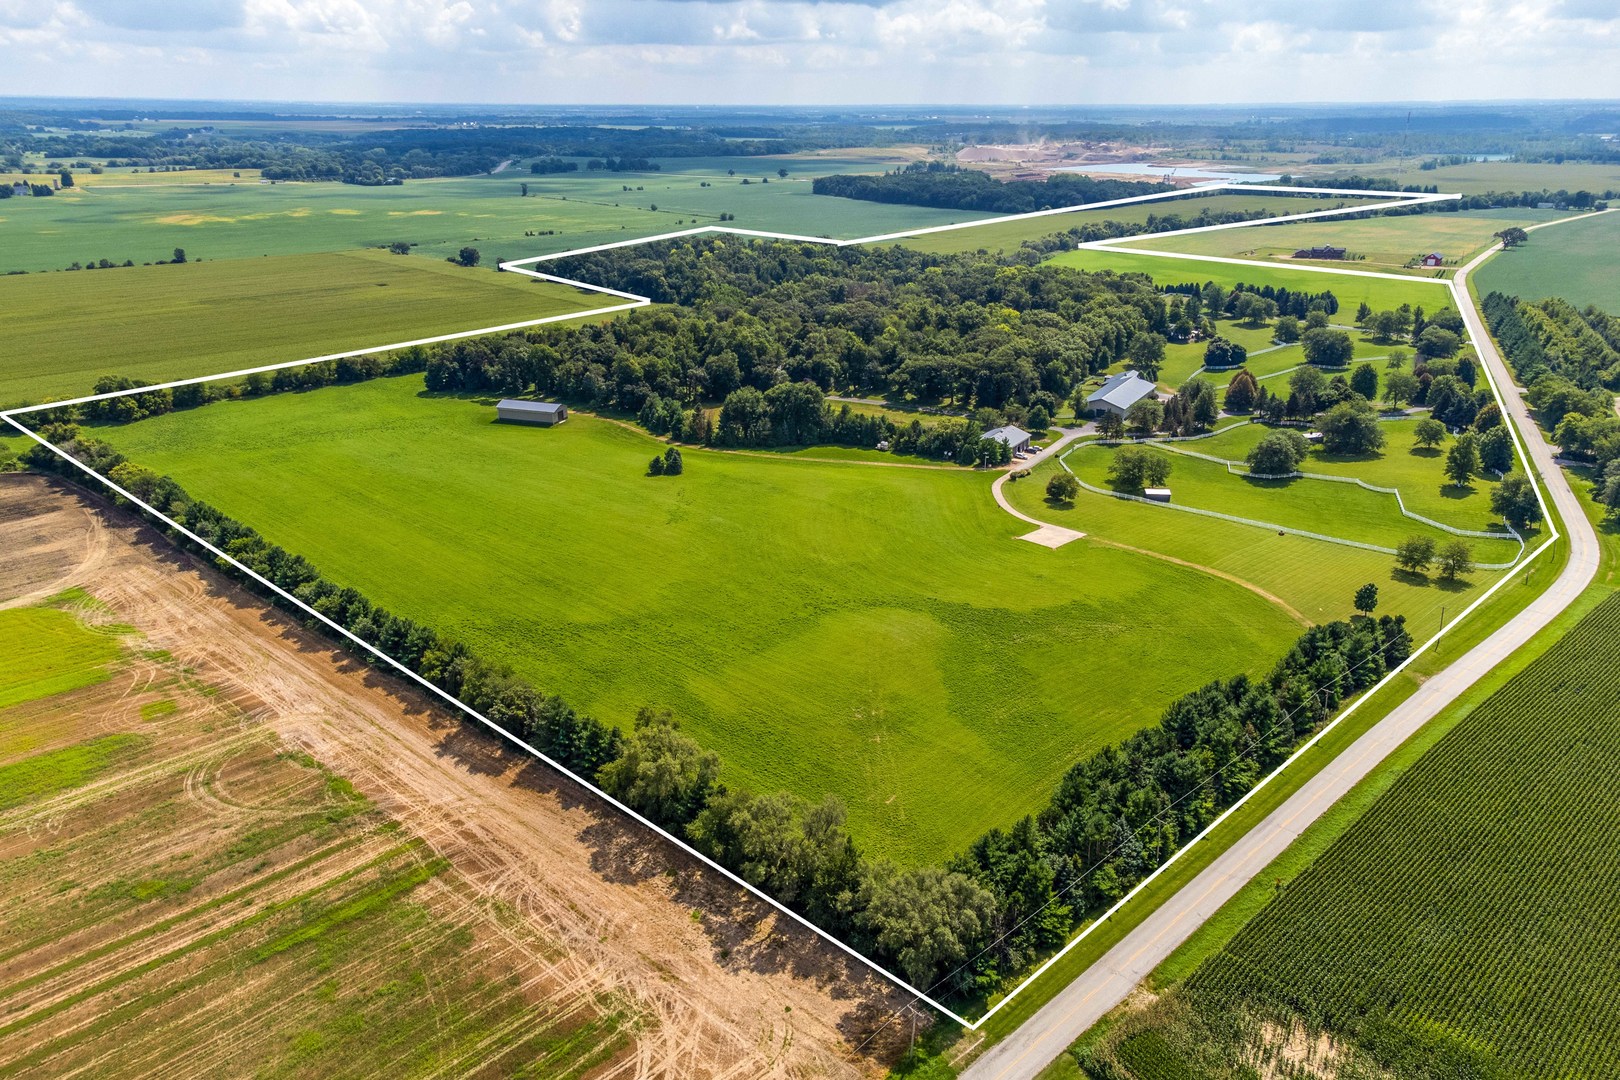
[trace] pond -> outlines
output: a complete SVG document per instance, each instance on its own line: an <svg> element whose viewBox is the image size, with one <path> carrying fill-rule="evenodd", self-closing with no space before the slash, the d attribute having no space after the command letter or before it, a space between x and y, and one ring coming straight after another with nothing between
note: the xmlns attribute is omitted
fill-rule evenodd
<svg viewBox="0 0 1620 1080"><path fill-rule="evenodd" d="M1093 174L1119 174L1137 176L1149 176L1195 180L1201 182L1241 182L1268 183L1281 179L1281 174L1227 171L1187 165L1162 165L1143 162L1124 162L1065 167L1057 171Z"/></svg>

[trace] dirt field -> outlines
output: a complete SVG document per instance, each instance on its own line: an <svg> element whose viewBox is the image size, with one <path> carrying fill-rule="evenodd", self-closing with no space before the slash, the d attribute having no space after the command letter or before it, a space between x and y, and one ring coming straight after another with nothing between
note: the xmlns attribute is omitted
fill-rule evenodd
<svg viewBox="0 0 1620 1080"><path fill-rule="evenodd" d="M117 732L133 742L118 768L84 785L0 815L0 1074L329 1075L501 1075L619 1077L863 1076L880 1072L912 1025L889 1022L904 999L805 931L778 924L770 910L538 765L508 753L182 554L133 517L57 481L6 474L0 483L0 608L33 604L81 586L94 598L67 602L125 642L126 657L109 681L0 713L0 764Z"/></svg>

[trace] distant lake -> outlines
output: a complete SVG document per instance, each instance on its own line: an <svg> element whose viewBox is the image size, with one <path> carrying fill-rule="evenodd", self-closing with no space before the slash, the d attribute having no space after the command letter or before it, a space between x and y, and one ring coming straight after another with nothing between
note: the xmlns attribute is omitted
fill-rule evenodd
<svg viewBox="0 0 1620 1080"><path fill-rule="evenodd" d="M1168 166L1143 163L1108 163L1066 167L1057 171L1084 173L1097 173L1171 177L1201 181L1262 182L1271 182L1281 179L1281 174L1223 171L1187 166Z"/></svg>

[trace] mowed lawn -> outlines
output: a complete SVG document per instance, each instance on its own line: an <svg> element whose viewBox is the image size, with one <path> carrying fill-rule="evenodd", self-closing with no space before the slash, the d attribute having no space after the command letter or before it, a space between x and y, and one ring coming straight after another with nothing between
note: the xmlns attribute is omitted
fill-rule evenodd
<svg viewBox="0 0 1620 1080"><path fill-rule="evenodd" d="M1344 264L1347 268L1399 272L1411 261L1431 252L1441 252L1450 267L1461 264L1493 243L1495 233L1514 226L1523 227L1568 216L1558 211L1511 208L1507 209L1386 216L1351 220L1334 219L1128 241L1130 247L1188 253L1294 263L1293 253L1299 249L1330 245L1346 248L1352 258ZM1433 275L1433 269L1414 268L1414 272Z"/></svg>
<svg viewBox="0 0 1620 1080"><path fill-rule="evenodd" d="M607 306L617 300L486 268L466 269L437 260L371 251L0 277L0 310L6 313L7 360L0 369L0 405L19 405L88 394L101 375L118 374L155 382L209 374Z"/></svg>
<svg viewBox="0 0 1620 1080"><path fill-rule="evenodd" d="M1532 232L1527 244L1499 253L1485 262L1475 274L1475 286L1480 294L1498 291L1533 301L1557 295L1580 307L1592 304L1611 312L1620 312L1620 213L1612 212Z"/></svg>
<svg viewBox="0 0 1620 1080"><path fill-rule="evenodd" d="M1408 280L1373 277L1300 267L1258 267L1098 249L1084 249L1058 253L1050 261L1084 270L1147 274L1160 285L1213 282L1227 290L1240 283L1269 284L1307 293L1333 292L1339 301L1341 310L1335 321L1351 320L1359 303L1366 302L1375 310L1389 310L1408 302L1431 311L1450 304L1450 294L1445 282L1415 276ZM1247 228L1229 233L1248 233Z"/></svg>
<svg viewBox="0 0 1620 1080"><path fill-rule="evenodd" d="M1300 617L1318 623L1353 615L1352 598L1357 588L1366 583L1376 584L1380 592L1379 613L1406 615L1413 635L1422 641L1439 628L1442 609L1457 612L1497 579L1494 573L1477 572L1456 583L1445 583L1432 574L1426 577L1399 573L1389 555L1093 493L1082 489L1073 504L1054 504L1044 496L1046 482L1060 466L1049 460L1029 478L1007 486L1007 493L1014 506L1036 518L1088 533L1086 543L1121 545L1224 575L1289 605ZM1277 521L1332 535L1350 521L1336 501L1313 499L1287 509L1299 520ZM1170 481L1172 492L1184 478L1184 462L1177 458ZM1343 494L1336 485L1330 493Z"/></svg>
<svg viewBox="0 0 1620 1080"><path fill-rule="evenodd" d="M965 252L1015 249L1023 242L1057 234L1090 223L1113 222L1143 224L1151 217L1174 215L1192 218L1201 212L1262 211L1275 216L1324 210L1340 205L1358 205L1372 200L1347 197L1326 199L1280 194L1197 194L1175 198L1092 210L1082 209L1064 213L910 237L897 242L905 246L926 252L947 254Z"/></svg>
<svg viewBox="0 0 1620 1080"><path fill-rule="evenodd" d="M1230 582L1112 547L1080 543L1055 551L1013 539L1030 528L994 506L985 473L806 461L779 456L688 450L683 477L649 478L644 470L660 443L627 427L579 413L555 430L494 424L488 403L426 396L414 377L206 407L100 433L138 461L175 476L189 489L387 607L456 637L599 717L626 726L641 705L669 706L701 742L721 753L730 784L842 797L867 848L908 862L937 859L1041 806L1068 765L1156 719L1171 699L1214 678L1270 669L1300 629L1280 607Z"/></svg>

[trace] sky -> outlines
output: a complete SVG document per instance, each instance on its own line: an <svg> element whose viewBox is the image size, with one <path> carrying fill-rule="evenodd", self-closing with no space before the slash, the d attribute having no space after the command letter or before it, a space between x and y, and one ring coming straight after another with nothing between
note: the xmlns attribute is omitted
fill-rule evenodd
<svg viewBox="0 0 1620 1080"><path fill-rule="evenodd" d="M0 94L304 101L608 104L935 104L1039 105L1620 98L1620 0L836 0L0 0Z"/></svg>

